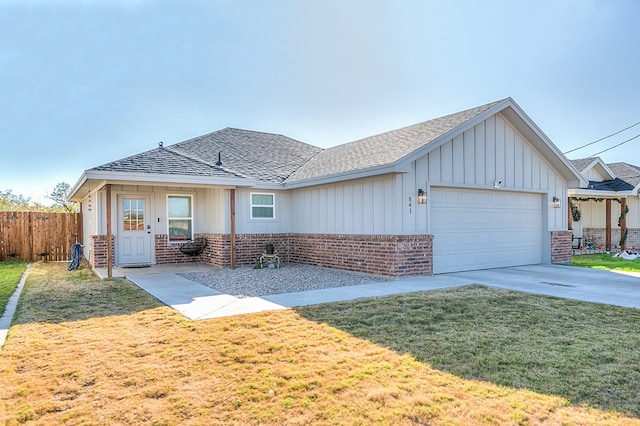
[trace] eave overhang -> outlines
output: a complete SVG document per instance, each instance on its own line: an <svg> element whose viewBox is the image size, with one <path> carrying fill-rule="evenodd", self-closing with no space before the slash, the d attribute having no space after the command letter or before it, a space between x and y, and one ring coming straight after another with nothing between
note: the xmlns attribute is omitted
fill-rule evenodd
<svg viewBox="0 0 640 426"><path fill-rule="evenodd" d="M232 178L190 175L167 174L136 173L90 170L86 170L76 184L71 188L69 199L70 201L79 202L92 192L97 190L106 184L134 184L141 185L207 187L215 186L222 187L247 187L256 186L256 181L243 178Z"/></svg>

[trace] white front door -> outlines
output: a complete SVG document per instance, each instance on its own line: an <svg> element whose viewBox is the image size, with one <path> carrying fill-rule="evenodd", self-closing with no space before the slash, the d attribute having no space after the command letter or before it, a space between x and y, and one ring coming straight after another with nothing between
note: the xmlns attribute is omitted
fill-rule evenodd
<svg viewBox="0 0 640 426"><path fill-rule="evenodd" d="M148 213L149 203L148 197L126 196L118 196L118 203L117 262L120 265L143 264L151 264L151 221Z"/></svg>

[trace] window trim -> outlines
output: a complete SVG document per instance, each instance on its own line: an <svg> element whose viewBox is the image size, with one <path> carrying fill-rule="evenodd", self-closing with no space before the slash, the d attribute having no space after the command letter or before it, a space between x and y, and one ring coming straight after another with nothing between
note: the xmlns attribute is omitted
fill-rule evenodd
<svg viewBox="0 0 640 426"><path fill-rule="evenodd" d="M166 194L166 214L167 236L167 241L172 244L179 243L184 243L188 241L192 241L195 236L195 232L194 227L195 221L194 194ZM189 217L171 217L169 213L169 199L172 197L190 198L191 216ZM170 220L191 220L191 233L190 238L182 240L183 239L176 239L172 240L170 233Z"/></svg>
<svg viewBox="0 0 640 426"><path fill-rule="evenodd" d="M276 220L276 194L271 192L250 192L249 202L250 206L250 218L253 220ZM273 213L271 217L254 217L254 207L268 207L272 208ZM253 204L253 195L268 195L272 197L272 204Z"/></svg>

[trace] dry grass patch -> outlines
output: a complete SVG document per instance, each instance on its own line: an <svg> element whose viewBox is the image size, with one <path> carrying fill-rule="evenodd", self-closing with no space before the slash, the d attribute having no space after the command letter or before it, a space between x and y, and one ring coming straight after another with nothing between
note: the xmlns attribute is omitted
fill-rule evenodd
<svg viewBox="0 0 640 426"><path fill-rule="evenodd" d="M458 377L365 339L356 337L344 330L304 318L294 310L280 311L194 322L163 306L125 280L95 280L84 271L62 272L64 265L35 264L30 277L5 349L0 356L0 381L1 421L11 424L153 424L157 425L192 424L373 424L640 424L637 420L614 413L585 407L571 407L565 399Z"/></svg>

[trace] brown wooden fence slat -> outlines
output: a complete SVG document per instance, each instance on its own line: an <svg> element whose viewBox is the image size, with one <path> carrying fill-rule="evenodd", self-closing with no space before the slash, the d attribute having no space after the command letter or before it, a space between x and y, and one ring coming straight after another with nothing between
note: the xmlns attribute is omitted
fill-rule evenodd
<svg viewBox="0 0 640 426"><path fill-rule="evenodd" d="M68 261L69 250L75 239L76 234L82 239L82 217L80 213L54 213L32 212L0 212L0 261L6 260L17 259L32 261L42 260L53 261Z"/></svg>

